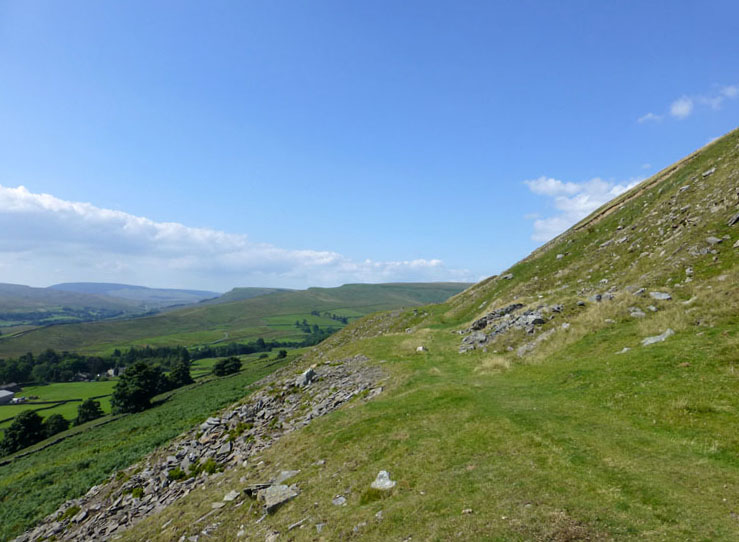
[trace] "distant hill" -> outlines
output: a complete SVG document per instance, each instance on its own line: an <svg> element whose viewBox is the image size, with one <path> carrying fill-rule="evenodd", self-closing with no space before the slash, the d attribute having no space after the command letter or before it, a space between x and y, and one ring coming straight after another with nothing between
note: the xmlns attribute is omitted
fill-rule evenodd
<svg viewBox="0 0 739 542"><path fill-rule="evenodd" d="M373 312L440 302L464 290L470 284L462 283L398 283L394 284L352 284L334 288L310 288L306 290L279 290L263 295L227 302L197 304L146 317L54 326L31 330L20 335L0 340L0 357L12 357L28 352L39 352L51 347L59 351L102 352L117 347L136 345L188 345L253 340L259 337L302 340L305 335L294 323L306 321L309 326L317 325L322 328L341 328L349 321ZM236 289L234 297L244 290L254 293L271 289Z"/></svg>
<svg viewBox="0 0 739 542"><path fill-rule="evenodd" d="M23 325L43 325L64 322L86 321L117 317L145 312L138 303L131 300L87 293L81 293L2 283L0 287L0 329Z"/></svg>
<svg viewBox="0 0 739 542"><path fill-rule="evenodd" d="M80 283L63 283L50 286L49 289L61 291L100 295L134 302L148 309L156 309L176 305L192 304L205 300L219 297L220 293L209 291L178 289L151 288L142 286L112 283L78 282Z"/></svg>
<svg viewBox="0 0 739 542"><path fill-rule="evenodd" d="M292 290L277 288L255 287L237 287L216 298L203 300L201 303L206 304L211 304L224 303L242 300L278 292L284 292Z"/></svg>

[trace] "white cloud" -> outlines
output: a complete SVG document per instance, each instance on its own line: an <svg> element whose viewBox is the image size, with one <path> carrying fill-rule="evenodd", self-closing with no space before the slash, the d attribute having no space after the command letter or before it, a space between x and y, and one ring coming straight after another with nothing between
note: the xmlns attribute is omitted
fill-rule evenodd
<svg viewBox="0 0 739 542"><path fill-rule="evenodd" d="M581 183L559 181L553 178L541 177L532 181L523 181L533 193L551 198L556 214L550 217L536 219L533 223L534 231L532 235L533 240L543 242L551 239L587 216L606 202L619 195L641 182L641 178L633 179L626 183L616 183L597 178Z"/></svg>
<svg viewBox="0 0 739 542"><path fill-rule="evenodd" d="M685 118L691 114L693 110L694 105L692 99L686 96L683 96L672 102L670 109L670 114L674 117L681 119Z"/></svg>
<svg viewBox="0 0 739 542"><path fill-rule="evenodd" d="M708 93L690 96L684 95L678 98L671 103L668 110L668 114L674 118L682 120L694 113L697 105L702 106L706 106L714 110L719 110L726 101L739 97L739 85L728 85L720 87ZM664 119L665 115L649 112L637 119L637 123L654 122L658 122Z"/></svg>
<svg viewBox="0 0 739 542"><path fill-rule="evenodd" d="M110 281L159 286L186 287L226 290L234 286L262 285L291 287L328 286L351 282L470 280L474 277L466 270L449 269L439 259L419 259L403 261L354 260L333 251L292 250L252 241L245 235L156 221L119 211L100 208L88 203L66 201L47 194L32 193L22 186L15 188L0 186L0 259L3 263L1 281L37 285L69 281Z"/></svg>
<svg viewBox="0 0 739 542"><path fill-rule="evenodd" d="M640 123L648 122L652 121L653 122L658 122L662 120L663 116L661 115L657 115L651 112L649 112L636 120Z"/></svg>

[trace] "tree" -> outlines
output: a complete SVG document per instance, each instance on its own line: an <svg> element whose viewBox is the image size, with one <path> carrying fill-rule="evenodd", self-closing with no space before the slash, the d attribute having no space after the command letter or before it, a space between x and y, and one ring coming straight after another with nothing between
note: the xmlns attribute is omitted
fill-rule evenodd
<svg viewBox="0 0 739 542"><path fill-rule="evenodd" d="M17 415L11 424L6 430L3 439L0 443L0 449L4 455L9 454L36 443L44 439L44 431L42 419L35 411L30 410L26 410Z"/></svg>
<svg viewBox="0 0 739 542"><path fill-rule="evenodd" d="M79 425L103 416L104 414L101 408L99 401L89 398L81 403L78 409L78 415L75 421L75 425Z"/></svg>
<svg viewBox="0 0 739 542"><path fill-rule="evenodd" d="M240 369L242 364L240 359L236 357L230 357L225 359L220 360L214 364L213 369L213 373L217 376L223 376L234 373L238 372Z"/></svg>
<svg viewBox="0 0 739 542"><path fill-rule="evenodd" d="M68 420L64 418L61 414L53 414L44 420L43 424L44 436L47 438L68 429L70 424Z"/></svg>
<svg viewBox="0 0 739 542"><path fill-rule="evenodd" d="M159 367L152 367L143 362L138 362L126 370L120 377L114 389L111 404L115 413L143 411L151 406L150 400L163 389L164 375Z"/></svg>
<svg viewBox="0 0 739 542"><path fill-rule="evenodd" d="M172 387L175 388L194 383L194 381L190 373L190 361L183 359L175 362L169 377Z"/></svg>
<svg viewBox="0 0 739 542"><path fill-rule="evenodd" d="M287 350L282 349L280 350L279 350L278 354L276 357L276 359L283 359L287 357Z"/></svg>

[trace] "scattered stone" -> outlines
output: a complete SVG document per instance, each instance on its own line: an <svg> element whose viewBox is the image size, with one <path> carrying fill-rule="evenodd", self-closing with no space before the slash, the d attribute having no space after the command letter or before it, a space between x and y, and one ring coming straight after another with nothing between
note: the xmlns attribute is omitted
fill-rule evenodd
<svg viewBox="0 0 739 542"><path fill-rule="evenodd" d="M600 302L602 299L602 295L600 294L596 294L589 297L588 300L592 302Z"/></svg>
<svg viewBox="0 0 739 542"><path fill-rule="evenodd" d="M375 515L376 520L378 521L382 521L384 518L383 511L381 510L379 510Z"/></svg>
<svg viewBox="0 0 739 542"><path fill-rule="evenodd" d="M280 473L272 483L275 485L281 484L287 480L295 476L300 473L300 470L284 470L280 472Z"/></svg>
<svg viewBox="0 0 739 542"><path fill-rule="evenodd" d="M739 213L736 213L729 219L727 224L728 226L732 226L738 223L739 223Z"/></svg>
<svg viewBox="0 0 739 542"><path fill-rule="evenodd" d="M385 491L391 489L396 485L396 481L391 480L388 472L382 469L378 474L375 480L371 483L371 487L375 489L383 490Z"/></svg>
<svg viewBox="0 0 739 542"><path fill-rule="evenodd" d="M616 322L615 320L608 318L609 319L605 319L605 323L608 324L615 324Z"/></svg>
<svg viewBox="0 0 739 542"><path fill-rule="evenodd" d="M739 248L739 239L734 243L733 247L734 249Z"/></svg>
<svg viewBox="0 0 739 542"><path fill-rule="evenodd" d="M509 274L502 275L500 279L509 280L513 279L514 275L511 273L507 273Z"/></svg>
<svg viewBox="0 0 739 542"><path fill-rule="evenodd" d="M710 236L706 238L706 242L710 244L710 245L714 245L719 244L723 242L723 239L716 237L712 236Z"/></svg>
<svg viewBox="0 0 739 542"><path fill-rule="evenodd" d="M716 167L713 167L708 170L704 172L703 171L702 177L705 178L711 175L716 171Z"/></svg>
<svg viewBox="0 0 739 542"><path fill-rule="evenodd" d="M354 534L355 533L357 533L364 527L366 527L367 523L365 522L360 522L360 523L356 525L353 529Z"/></svg>
<svg viewBox="0 0 739 542"><path fill-rule="evenodd" d="M425 346L421 345L416 348L416 352L426 352L427 350Z"/></svg>
<svg viewBox="0 0 739 542"><path fill-rule="evenodd" d="M565 322L561 324L561 329L566 330L570 328L571 326L571 324L567 322Z"/></svg>
<svg viewBox="0 0 739 542"><path fill-rule="evenodd" d="M552 305L550 308L551 311L557 313L561 313L564 309L563 305L561 304L554 304L556 305Z"/></svg>
<svg viewBox="0 0 739 542"><path fill-rule="evenodd" d="M315 525L317 533L321 533L326 524L324 523L318 523Z"/></svg>
<svg viewBox="0 0 739 542"><path fill-rule="evenodd" d="M672 299L670 294L669 293L661 292L651 292L649 293L652 298L656 300L663 300L667 301Z"/></svg>
<svg viewBox="0 0 739 542"><path fill-rule="evenodd" d="M670 336L674 335L674 331L672 329L668 328L666 331L659 335L655 336L648 337L642 340L642 345L645 346L665 341Z"/></svg>
<svg viewBox="0 0 739 542"><path fill-rule="evenodd" d="M273 513L282 505L295 497L299 494L297 490L294 486L290 486L279 484L259 491L257 498L264 503L265 511L268 513Z"/></svg>
<svg viewBox="0 0 739 542"><path fill-rule="evenodd" d="M646 289L644 288L639 288L635 291L634 291L633 295L638 296L643 296L646 291Z"/></svg>
<svg viewBox="0 0 739 542"><path fill-rule="evenodd" d="M658 308L657 307L653 305L649 305L648 307L647 305L647 309L652 312L657 312L658 310Z"/></svg>
<svg viewBox="0 0 739 542"><path fill-rule="evenodd" d="M583 307L587 304L583 301L577 301L576 305L580 307Z"/></svg>
<svg viewBox="0 0 739 542"><path fill-rule="evenodd" d="M629 310L630 312L630 316L634 318L642 318L646 316L646 314L640 309L636 307L630 307Z"/></svg>
<svg viewBox="0 0 739 542"><path fill-rule="evenodd" d="M464 515L471 514L473 513L473 510L470 508L464 508L461 513Z"/></svg>
<svg viewBox="0 0 739 542"><path fill-rule="evenodd" d="M679 364L678 367L685 368L690 367L691 364L688 362L683 362Z"/></svg>
<svg viewBox="0 0 739 542"><path fill-rule="evenodd" d="M215 502L211 504L211 508L214 509L220 509L224 507L226 503L222 502Z"/></svg>
<svg viewBox="0 0 739 542"><path fill-rule="evenodd" d="M310 518L306 517L299 521L292 524L288 527L288 531L292 530L300 526Z"/></svg>
<svg viewBox="0 0 739 542"><path fill-rule="evenodd" d="M556 259L559 260L563 258L564 258L564 254L560 254L562 253L556 255Z"/></svg>
<svg viewBox="0 0 739 542"><path fill-rule="evenodd" d="M231 502L235 500L240 496L240 492L233 490L232 490L224 496L223 501L227 502Z"/></svg>
<svg viewBox="0 0 739 542"><path fill-rule="evenodd" d="M631 350L632 349L628 347L624 347L621 351L617 352L617 354L622 354L627 352Z"/></svg>
<svg viewBox="0 0 739 542"><path fill-rule="evenodd" d="M336 506L345 506L347 501L345 497L341 495L336 495L332 500L332 504Z"/></svg>
<svg viewBox="0 0 739 542"><path fill-rule="evenodd" d="M268 533L265 538L265 542L275 542L278 540L279 536L279 532L273 531L269 533Z"/></svg>

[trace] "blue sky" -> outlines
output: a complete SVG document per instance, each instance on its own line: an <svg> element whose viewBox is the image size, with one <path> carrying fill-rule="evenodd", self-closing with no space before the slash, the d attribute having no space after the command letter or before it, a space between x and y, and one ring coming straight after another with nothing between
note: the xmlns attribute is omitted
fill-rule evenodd
<svg viewBox="0 0 739 542"><path fill-rule="evenodd" d="M737 126L739 117L739 5L735 2L386 2L382 1L146 2L27 2L0 1L0 229L0 281L44 286L63 281L108 281L221 290L250 285L301 287L363 281L414 280L475 280L501 271L607 199Z"/></svg>

